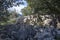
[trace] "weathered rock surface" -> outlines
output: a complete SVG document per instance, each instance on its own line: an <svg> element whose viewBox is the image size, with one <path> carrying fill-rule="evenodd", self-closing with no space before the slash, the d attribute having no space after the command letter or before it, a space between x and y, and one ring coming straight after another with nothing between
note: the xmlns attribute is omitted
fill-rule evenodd
<svg viewBox="0 0 60 40"><path fill-rule="evenodd" d="M57 29L53 27L43 27L37 26L35 27L31 25L23 24L12 24L10 25L0 26L0 40L57 40L55 39L60 40L60 30Z"/></svg>

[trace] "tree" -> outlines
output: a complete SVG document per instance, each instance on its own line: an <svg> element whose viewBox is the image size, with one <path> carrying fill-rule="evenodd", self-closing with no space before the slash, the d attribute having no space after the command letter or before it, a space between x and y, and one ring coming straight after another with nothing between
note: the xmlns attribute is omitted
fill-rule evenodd
<svg viewBox="0 0 60 40"><path fill-rule="evenodd" d="M34 13L42 14L40 13L45 14L43 13L48 14L54 13L52 14L58 14L56 13L60 14L60 9L59 4L60 4L59 0L27 0L28 3L31 8L34 9Z"/></svg>
<svg viewBox="0 0 60 40"><path fill-rule="evenodd" d="M7 10L8 5L4 3L6 3L6 0L0 0L0 22L3 21L5 21L5 23L8 19L9 14Z"/></svg>
<svg viewBox="0 0 60 40"><path fill-rule="evenodd" d="M53 17L54 26L56 26L56 22L57 18L58 20L60 19L59 14L60 16L60 8L59 3L60 5L60 0L25 0L28 2L28 6L30 6L32 10L33 12L34 10L33 14L39 14L37 15L39 20L40 20L40 19L39 15L43 14L42 15L46 14L54 16ZM59 16L59 19L58 18Z"/></svg>
<svg viewBox="0 0 60 40"><path fill-rule="evenodd" d="M24 4L22 2L16 3L16 5L14 4L12 4L16 2L16 0L0 0L0 22L7 22L9 19L10 15L11 15L13 14L9 13L7 9L11 7L16 6L20 4ZM15 14L16 14L16 13L15 12Z"/></svg>
<svg viewBox="0 0 60 40"><path fill-rule="evenodd" d="M32 13L32 9L29 7L24 7L26 8L22 9L22 13L24 16L29 15Z"/></svg>

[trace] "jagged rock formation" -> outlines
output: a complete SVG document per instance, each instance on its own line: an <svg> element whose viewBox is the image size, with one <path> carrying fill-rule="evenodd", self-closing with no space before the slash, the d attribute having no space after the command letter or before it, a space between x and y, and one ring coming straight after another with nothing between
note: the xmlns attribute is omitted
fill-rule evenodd
<svg viewBox="0 0 60 40"><path fill-rule="evenodd" d="M50 26L48 27L35 26L35 27L31 25L23 24L12 24L8 25L0 26L0 40L60 40L60 30L59 30L55 28Z"/></svg>
<svg viewBox="0 0 60 40"><path fill-rule="evenodd" d="M19 18L17 18L16 23L25 23L25 24L29 24L29 25L37 25L37 26L56 26L59 29L60 28L59 24L60 25L60 22L59 21L58 18L55 18L52 15L41 15L39 17L37 15L20 16ZM39 18L40 17L40 18Z"/></svg>

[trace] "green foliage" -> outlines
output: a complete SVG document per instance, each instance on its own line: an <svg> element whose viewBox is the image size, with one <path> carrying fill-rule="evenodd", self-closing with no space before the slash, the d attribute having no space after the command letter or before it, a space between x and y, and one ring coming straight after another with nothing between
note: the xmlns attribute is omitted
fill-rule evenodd
<svg viewBox="0 0 60 40"><path fill-rule="evenodd" d="M56 14L60 14L60 8L59 3L60 5L60 0L27 0L28 3L31 8L34 9L34 13L43 14L53 14L51 13ZM32 11L33 11L33 10L32 9Z"/></svg>
<svg viewBox="0 0 60 40"><path fill-rule="evenodd" d="M5 2L5 0L0 0L0 22L8 22L6 21L10 18L8 18L10 14L9 13L7 10L7 6L6 8L4 4Z"/></svg>
<svg viewBox="0 0 60 40"><path fill-rule="evenodd" d="M22 12L24 16L29 15L33 12L32 11L31 7L24 7L26 8L22 9Z"/></svg>
<svg viewBox="0 0 60 40"><path fill-rule="evenodd" d="M0 26L2 23L2 25L10 23L7 21L10 21L11 23L14 22L9 19L11 19L10 16L13 16L12 14L8 12L7 8L10 7L12 7L13 0L0 0ZM15 15L14 16L16 16L16 12Z"/></svg>
<svg viewBox="0 0 60 40"><path fill-rule="evenodd" d="M11 15L7 12L9 11L3 12L4 11L0 12L0 22L3 21L7 22L5 21L9 20L9 15Z"/></svg>

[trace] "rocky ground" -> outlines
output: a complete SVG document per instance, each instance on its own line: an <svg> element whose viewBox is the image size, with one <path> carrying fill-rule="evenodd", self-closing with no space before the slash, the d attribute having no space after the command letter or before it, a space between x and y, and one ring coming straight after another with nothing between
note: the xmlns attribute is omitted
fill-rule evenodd
<svg viewBox="0 0 60 40"><path fill-rule="evenodd" d="M25 24L9 24L11 25L0 26L0 40L60 40L60 30L50 26L48 27L36 26L29 25Z"/></svg>

